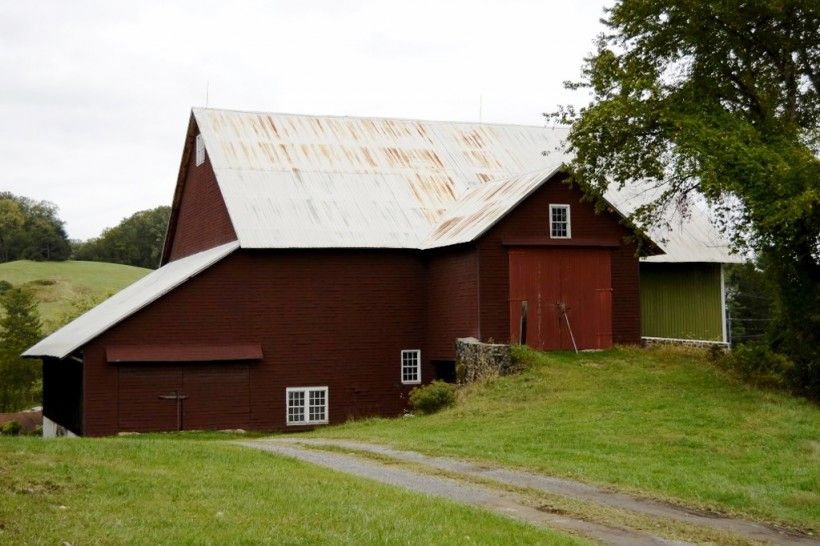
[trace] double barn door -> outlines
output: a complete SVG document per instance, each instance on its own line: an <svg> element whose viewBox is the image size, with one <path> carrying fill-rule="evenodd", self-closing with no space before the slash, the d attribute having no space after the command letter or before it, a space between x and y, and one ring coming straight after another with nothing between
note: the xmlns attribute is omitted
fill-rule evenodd
<svg viewBox="0 0 820 546"><path fill-rule="evenodd" d="M118 427L120 431L158 431L248 428L250 419L249 366L245 363L182 363L157 364L121 365L118 372Z"/></svg>
<svg viewBox="0 0 820 546"><path fill-rule="evenodd" d="M510 333L512 342L525 344L540 350L572 350L576 345L578 349L603 349L612 345L612 299L610 253L608 249L552 248L526 248L509 250Z"/></svg>

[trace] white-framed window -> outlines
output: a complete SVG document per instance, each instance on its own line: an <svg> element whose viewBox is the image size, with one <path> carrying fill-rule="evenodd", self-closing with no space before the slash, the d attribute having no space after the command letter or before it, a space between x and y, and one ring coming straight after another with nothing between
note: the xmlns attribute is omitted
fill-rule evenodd
<svg viewBox="0 0 820 546"><path fill-rule="evenodd" d="M199 166L203 164L205 160L205 148L204 141L201 134L197 134L195 138L195 165Z"/></svg>
<svg viewBox="0 0 820 546"><path fill-rule="evenodd" d="M401 350L401 382L404 384L421 384L421 365L420 350Z"/></svg>
<svg viewBox="0 0 820 546"><path fill-rule="evenodd" d="M549 204L550 231L550 238L567 239L571 238L571 228L570 205L566 204Z"/></svg>
<svg viewBox="0 0 820 546"><path fill-rule="evenodd" d="M328 387L323 386L319 387L290 387L286 389L286 425L304 425L327 424L329 419L328 403L329 405Z"/></svg>

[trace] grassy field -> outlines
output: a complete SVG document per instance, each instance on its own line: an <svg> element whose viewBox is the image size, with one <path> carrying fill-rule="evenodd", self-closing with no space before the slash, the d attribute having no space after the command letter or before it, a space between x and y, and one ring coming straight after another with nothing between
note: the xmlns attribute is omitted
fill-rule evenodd
<svg viewBox="0 0 820 546"><path fill-rule="evenodd" d="M525 468L611 486L704 509L709 509L815 530L820 529L820 409L807 401L738 384L708 363L702 353L673 349L622 348L599 353L563 354L519 351L530 367L522 375L500 378L462 390L457 406L436 415L410 418L368 420L318 430L312 435L375 441L434 454L445 454Z"/></svg>
<svg viewBox="0 0 820 546"><path fill-rule="evenodd" d="M39 309L44 325L44 333L50 333L61 325L63 316L71 312L73 305L104 298L116 292L147 274L150 270L136 267L109 263L74 261L52 262L15 261L0 264L0 280L8 281L16 287L25 286L33 292L39 303Z"/></svg>
<svg viewBox="0 0 820 546"><path fill-rule="evenodd" d="M224 434L46 441L35 438L0 438L0 544L232 544L243 543L308 544L585 544L582 540L521 524L489 513L335 473L314 466L217 441L225 438Z"/></svg>

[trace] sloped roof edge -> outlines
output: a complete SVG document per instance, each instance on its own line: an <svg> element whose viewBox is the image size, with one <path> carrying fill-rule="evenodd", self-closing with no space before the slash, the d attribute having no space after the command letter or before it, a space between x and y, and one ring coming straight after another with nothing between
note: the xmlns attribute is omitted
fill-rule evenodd
<svg viewBox="0 0 820 546"><path fill-rule="evenodd" d="M173 261L145 276L42 340L24 352L23 357L49 357L64 358L73 352L120 322L148 305L224 258L239 248L239 242L235 241Z"/></svg>

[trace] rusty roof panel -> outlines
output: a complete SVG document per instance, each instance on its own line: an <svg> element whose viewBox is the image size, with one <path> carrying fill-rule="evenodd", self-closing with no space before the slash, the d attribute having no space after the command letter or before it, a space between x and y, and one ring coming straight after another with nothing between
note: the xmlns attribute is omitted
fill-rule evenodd
<svg viewBox="0 0 820 546"><path fill-rule="evenodd" d="M282 114L205 109L192 110L242 248L299 248L338 247L431 248L472 241L548 178L569 157L560 149L568 129L491 124ZM666 255L648 258L652 261L736 261L727 253L727 246L716 233L704 211L696 209L687 221L663 236ZM633 191L610 192L606 198L622 213L633 211L639 196Z"/></svg>
<svg viewBox="0 0 820 546"><path fill-rule="evenodd" d="M452 205L473 186L555 164L557 154L546 158L543 152L557 147L566 132L536 127L364 118L326 117L195 109L194 114L242 247L371 247L418 248Z"/></svg>

